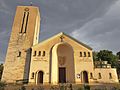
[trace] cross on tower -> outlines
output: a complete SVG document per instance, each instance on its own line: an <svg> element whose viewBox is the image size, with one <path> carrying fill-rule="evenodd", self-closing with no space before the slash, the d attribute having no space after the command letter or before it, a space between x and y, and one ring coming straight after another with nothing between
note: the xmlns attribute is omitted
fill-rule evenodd
<svg viewBox="0 0 120 90"><path fill-rule="evenodd" d="M30 6L33 6L33 4L34 3L30 2Z"/></svg>
<svg viewBox="0 0 120 90"><path fill-rule="evenodd" d="M64 37L62 36L60 36L61 42L63 42Z"/></svg>

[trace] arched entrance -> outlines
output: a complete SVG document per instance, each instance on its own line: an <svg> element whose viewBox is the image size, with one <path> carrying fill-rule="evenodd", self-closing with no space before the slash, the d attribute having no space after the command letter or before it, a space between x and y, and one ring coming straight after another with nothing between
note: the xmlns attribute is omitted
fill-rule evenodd
<svg viewBox="0 0 120 90"><path fill-rule="evenodd" d="M44 75L43 71L39 71L38 74L38 81L37 79L38 83L38 84L42 84L43 82L43 73Z"/></svg>
<svg viewBox="0 0 120 90"><path fill-rule="evenodd" d="M81 82L84 83L89 83L88 78L88 72L87 71L83 71L81 74Z"/></svg>
<svg viewBox="0 0 120 90"><path fill-rule="evenodd" d="M52 60L51 77L51 82L54 83L67 83L65 82L71 83L75 82L75 76L74 61L74 55L73 55L74 53L72 47L72 46L67 43L63 42L61 42L57 44L53 47L52 52L52 58L51 62Z"/></svg>

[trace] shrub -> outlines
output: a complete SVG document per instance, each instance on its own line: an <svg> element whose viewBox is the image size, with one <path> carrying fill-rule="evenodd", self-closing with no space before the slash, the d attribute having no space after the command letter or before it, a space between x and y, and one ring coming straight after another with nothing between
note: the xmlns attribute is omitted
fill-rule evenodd
<svg viewBox="0 0 120 90"><path fill-rule="evenodd" d="M7 84L5 82L1 82L0 80L0 90L4 90L4 88Z"/></svg>
<svg viewBox="0 0 120 90"><path fill-rule="evenodd" d="M80 86L77 90L83 90Z"/></svg>
<svg viewBox="0 0 120 90"><path fill-rule="evenodd" d="M44 88L45 87L41 86L37 89L40 90L44 90Z"/></svg>
<svg viewBox="0 0 120 90"><path fill-rule="evenodd" d="M90 86L88 85L84 85L84 90L90 90Z"/></svg>
<svg viewBox="0 0 120 90"><path fill-rule="evenodd" d="M60 90L64 90L64 85L61 85L60 88Z"/></svg>
<svg viewBox="0 0 120 90"><path fill-rule="evenodd" d="M22 86L20 90L26 90L25 86Z"/></svg>

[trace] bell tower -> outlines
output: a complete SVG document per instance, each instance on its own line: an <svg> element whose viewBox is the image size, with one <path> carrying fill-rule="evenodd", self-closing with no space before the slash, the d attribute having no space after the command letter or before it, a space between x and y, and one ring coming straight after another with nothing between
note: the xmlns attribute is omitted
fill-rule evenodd
<svg viewBox="0 0 120 90"><path fill-rule="evenodd" d="M13 83L17 81L15 80L21 80L30 78L29 77L29 65L31 58L31 47L36 44L38 44L39 37L40 23L40 15L38 7L32 6L18 6L16 10L16 12L12 28L12 30L8 46L5 62L4 67L2 78L2 81L5 81L9 83Z"/></svg>

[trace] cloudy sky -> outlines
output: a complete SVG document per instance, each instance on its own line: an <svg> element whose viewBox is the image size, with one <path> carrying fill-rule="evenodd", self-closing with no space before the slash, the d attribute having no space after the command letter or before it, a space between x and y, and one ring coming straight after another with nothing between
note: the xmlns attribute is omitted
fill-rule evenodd
<svg viewBox="0 0 120 90"><path fill-rule="evenodd" d="M32 2L34 6L38 6L40 8L41 14L41 26L40 41L44 40L60 32L64 32L69 35L86 44L93 48L94 52L102 49L106 49L111 50L115 53L119 51L120 51L120 4L120 0L0 0L0 62L4 63L4 60L10 35L11 30L14 16L15 12L16 6L21 5L30 5L30 2Z"/></svg>

